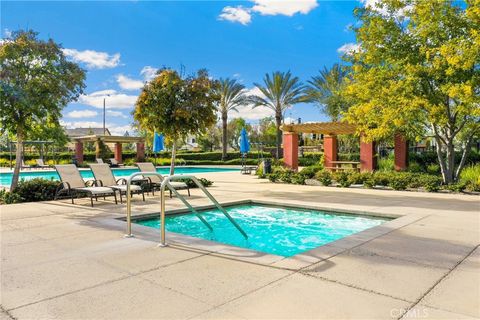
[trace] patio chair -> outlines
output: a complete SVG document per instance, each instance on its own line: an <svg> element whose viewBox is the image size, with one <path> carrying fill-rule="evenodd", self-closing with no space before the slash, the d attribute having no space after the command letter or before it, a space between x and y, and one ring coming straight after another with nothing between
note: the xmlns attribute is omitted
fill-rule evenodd
<svg viewBox="0 0 480 320"><path fill-rule="evenodd" d="M43 160L44 159L36 159L36 167L44 169L45 168L51 168L51 166L50 165L46 165Z"/></svg>
<svg viewBox="0 0 480 320"><path fill-rule="evenodd" d="M74 203L74 197L80 194L85 194L89 196L91 201L91 205L93 208L93 197L98 201L98 196L106 197L107 196L114 196L116 205L118 203L117 201L116 192L113 188L100 186L97 186L97 182L93 181L94 186L88 186L82 178L78 169L75 165L71 164L67 164L65 165L56 165L54 166L61 180L60 184L57 188L55 196L55 201L62 193L66 193L71 199L73 205Z"/></svg>
<svg viewBox="0 0 480 320"><path fill-rule="evenodd" d="M22 158L21 165L21 169L29 169L33 167L29 165L26 165L23 159Z"/></svg>
<svg viewBox="0 0 480 320"><path fill-rule="evenodd" d="M154 195L154 191L155 189L159 190L160 187L163 180L163 177L155 176L148 176L147 178L149 182L149 189L152 190L153 195ZM143 162L139 163L135 163L141 172L156 172L156 168L155 167L151 162ZM189 187L186 183L182 182L175 181L171 181L170 184L174 189L178 190L187 189L188 195L189 196L191 196ZM172 192L173 191L169 190L170 196L171 199L172 197Z"/></svg>
<svg viewBox="0 0 480 320"><path fill-rule="evenodd" d="M124 164L123 163L119 163L115 158L110 158L109 160L111 168L112 167L117 167L124 166Z"/></svg>
<svg viewBox="0 0 480 320"><path fill-rule="evenodd" d="M116 180L108 164L89 164L92 171L96 181L102 186L111 188L115 190L119 191L121 204L123 203L122 194L127 194L127 179L123 178ZM143 188L139 185L132 184L130 187L131 194L142 194L143 200L145 202L145 197Z"/></svg>
<svg viewBox="0 0 480 320"><path fill-rule="evenodd" d="M96 162L99 164L103 164L104 163L103 159L99 158L96 158Z"/></svg>

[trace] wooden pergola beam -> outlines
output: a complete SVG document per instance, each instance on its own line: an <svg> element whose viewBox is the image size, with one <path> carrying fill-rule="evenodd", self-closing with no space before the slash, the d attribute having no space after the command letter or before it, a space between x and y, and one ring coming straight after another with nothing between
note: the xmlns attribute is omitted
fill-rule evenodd
<svg viewBox="0 0 480 320"><path fill-rule="evenodd" d="M106 143L127 143L144 142L145 139L142 137L119 136L100 135L87 135L89 136L84 136L72 138L72 140L79 142L94 142L100 140Z"/></svg>
<svg viewBox="0 0 480 320"><path fill-rule="evenodd" d="M350 124L343 122L319 122L315 123L289 124L285 124L280 127L283 132L306 133L311 133L329 135L350 134L354 134L356 131L356 125Z"/></svg>

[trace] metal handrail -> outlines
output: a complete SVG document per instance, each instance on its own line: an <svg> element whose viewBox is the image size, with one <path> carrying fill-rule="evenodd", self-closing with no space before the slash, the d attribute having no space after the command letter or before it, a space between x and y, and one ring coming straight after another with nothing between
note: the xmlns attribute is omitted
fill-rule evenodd
<svg viewBox="0 0 480 320"><path fill-rule="evenodd" d="M191 179L197 186L229 220L238 230L247 240L248 236L242 228L238 224L198 180L195 176L187 175L175 175L164 177L160 174L156 172L136 172L129 176L126 181L127 188L126 192L127 202L127 232L125 237L133 237L131 226L131 183L133 179L138 176L157 176L161 179L163 179L161 186L161 217L160 215L161 223L161 246L166 246L165 233L165 188L168 187L170 191L176 195L211 231L214 231L212 227L196 210L170 183L171 180L186 179Z"/></svg>
<svg viewBox="0 0 480 320"><path fill-rule="evenodd" d="M165 179L160 173L154 172L137 172L132 174L127 178L126 183L127 187L126 194L127 199L126 203L127 207L127 232L125 237L133 237L131 229L131 183L134 178L138 176L158 176L162 181L162 186ZM175 189L174 193L182 199L186 205L190 207L190 208L203 223L211 230L213 230L210 224L193 209L183 198L184 197L179 196L178 191L177 193ZM164 199L163 188L162 191L161 198L162 206L163 208L164 206L165 197Z"/></svg>
<svg viewBox="0 0 480 320"><path fill-rule="evenodd" d="M201 216L197 212L175 189L169 182L172 180L185 179L191 179L204 193L212 202L229 220L246 239L248 239L248 236L245 232L231 216L227 212L199 181L195 176L187 175L173 175L164 178L161 185L161 242L160 246L166 246L165 231L165 187L168 187L170 191L172 191L187 207L199 217Z"/></svg>

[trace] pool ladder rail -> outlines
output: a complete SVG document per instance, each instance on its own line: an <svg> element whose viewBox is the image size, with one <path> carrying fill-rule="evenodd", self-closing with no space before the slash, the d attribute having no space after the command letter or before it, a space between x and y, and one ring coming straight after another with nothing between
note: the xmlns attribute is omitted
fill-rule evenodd
<svg viewBox="0 0 480 320"><path fill-rule="evenodd" d="M195 176L189 175L173 175L164 177L160 174L156 172L137 172L130 175L127 180L127 189L126 193L127 199L127 233L124 237L133 237L131 226L131 199L132 195L130 190L132 181L138 176L157 176L161 179L163 178L160 191L161 197L161 210L160 214L161 226L161 239L160 246L166 246L165 217L165 190L167 188L179 198L190 211L198 217L207 227L211 232L214 229L183 196L169 183L173 181L181 179L191 179L195 184L227 218L243 236L246 240L249 237L241 227L219 203Z"/></svg>

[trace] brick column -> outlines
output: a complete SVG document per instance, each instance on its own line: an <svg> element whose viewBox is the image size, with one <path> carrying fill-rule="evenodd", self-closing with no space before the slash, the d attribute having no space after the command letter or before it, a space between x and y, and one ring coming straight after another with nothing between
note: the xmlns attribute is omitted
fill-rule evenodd
<svg viewBox="0 0 480 320"><path fill-rule="evenodd" d="M323 146L324 150L324 167L334 167L334 165L330 162L334 161L337 161L337 151L338 147L337 136L335 135L325 135L324 138Z"/></svg>
<svg viewBox="0 0 480 320"><path fill-rule="evenodd" d="M119 162L120 163L122 163L122 143L117 142L116 144L115 142L114 155L115 160Z"/></svg>
<svg viewBox="0 0 480 320"><path fill-rule="evenodd" d="M396 133L394 139L394 167L396 171L403 171L407 169L408 165L408 142L402 134L398 133Z"/></svg>
<svg viewBox="0 0 480 320"><path fill-rule="evenodd" d="M375 153L376 149L376 143L373 141L368 143L363 141L362 137L360 140L360 168L362 172L365 171L374 171L376 168L377 157Z"/></svg>
<svg viewBox="0 0 480 320"><path fill-rule="evenodd" d="M298 134L293 132L283 132L283 156L285 165L294 170L298 170Z"/></svg>
<svg viewBox="0 0 480 320"><path fill-rule="evenodd" d="M75 157L78 164L82 164L84 160L83 147L83 143L79 141L78 140L75 144Z"/></svg>
<svg viewBox="0 0 480 320"><path fill-rule="evenodd" d="M145 159L145 146L144 142L137 142L136 145L136 150L137 156L136 154L137 161L144 161Z"/></svg>

